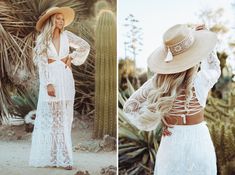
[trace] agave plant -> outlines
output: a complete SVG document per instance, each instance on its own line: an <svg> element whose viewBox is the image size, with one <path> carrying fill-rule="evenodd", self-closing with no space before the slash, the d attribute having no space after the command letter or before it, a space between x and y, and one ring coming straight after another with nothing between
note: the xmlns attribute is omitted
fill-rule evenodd
<svg viewBox="0 0 235 175"><path fill-rule="evenodd" d="M85 38L91 45L92 51L85 65L73 69L76 83L76 90L75 109L77 109L83 113L87 113L93 110L93 98L94 94L92 88L94 87L92 83L94 82L93 75L94 55L93 36L89 32L88 27L85 27L77 21L83 21L90 17L90 10L95 0L88 2L84 0L80 1L72 0L68 1L64 0L57 1L57 0L48 1L44 0L37 0L33 1L29 0L22 1L18 0L0 1L0 58L1 60L0 65L1 69L0 78L0 100L1 98L0 107L0 117L12 115L16 112L22 114L21 108L15 108L14 101L11 97L12 93L11 89L16 91L20 87L21 91L25 92L26 89L30 87L33 89L38 87L31 83L33 78L38 74L32 60L32 50L36 36L35 25L38 18L42 12L53 6L70 6L75 10L76 14L73 31L76 33L86 37ZM6 87L14 87L8 90ZM84 83L83 87L79 86ZM19 95L23 93L15 93ZM81 104L85 104L85 107Z"/></svg>
<svg viewBox="0 0 235 175"><path fill-rule="evenodd" d="M123 94L130 96L134 91L134 89L128 80L128 90L124 93L119 92L119 130L119 170L122 174L135 175L152 174L154 169L155 161L155 155L157 151L160 141L161 135L161 131L162 127L160 126L153 131L148 132L139 130L128 122L125 116L126 114L123 112L122 107L124 105L126 98Z"/></svg>

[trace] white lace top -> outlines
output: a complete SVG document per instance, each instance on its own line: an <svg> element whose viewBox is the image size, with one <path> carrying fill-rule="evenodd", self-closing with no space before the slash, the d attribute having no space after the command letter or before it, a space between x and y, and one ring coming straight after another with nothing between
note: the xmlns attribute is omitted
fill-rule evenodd
<svg viewBox="0 0 235 175"><path fill-rule="evenodd" d="M49 66L47 58L58 60L60 60L64 58L69 55L72 59L71 63L77 66L83 64L85 61L89 53L90 49L90 45L84 40L70 31L64 30L60 35L60 44L59 53L57 53L56 49L51 40L49 43L49 47L47 50L47 57L45 56L38 56L38 58L34 58L36 64L41 64L37 67L39 67L39 72L44 76L43 80L44 80L43 84L47 85L48 84L52 83L52 78L51 80L50 72L48 69ZM36 42L36 45L34 51L37 52L38 47L42 47L41 46L37 44L40 39L41 39L40 35L39 35ZM69 47L71 47L75 49L72 53L69 54Z"/></svg>
<svg viewBox="0 0 235 175"><path fill-rule="evenodd" d="M158 112L153 113L146 108L147 104L146 100L149 92L154 88L153 81L157 75L156 74L146 82L135 92L131 96L124 105L123 109L128 120L139 129L148 131L153 130L160 124L161 120ZM191 112L191 116L192 115L198 112L204 107L205 107L208 93L213 86L217 81L220 76L221 72L220 67L220 63L215 51L213 51L208 58L203 60L201 63L201 68L195 77L193 82L194 90L194 96L191 100L194 106ZM169 115L173 115L182 114L181 104L183 100L176 100L173 106L174 109L170 111ZM179 109L177 114L177 107ZM190 108L188 112L190 113Z"/></svg>

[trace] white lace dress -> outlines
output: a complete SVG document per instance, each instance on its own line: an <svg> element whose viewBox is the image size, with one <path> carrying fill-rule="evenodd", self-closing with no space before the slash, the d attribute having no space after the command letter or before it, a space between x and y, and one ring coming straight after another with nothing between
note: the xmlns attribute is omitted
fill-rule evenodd
<svg viewBox="0 0 235 175"><path fill-rule="evenodd" d="M49 43L49 47L47 49L47 56L49 57L36 55L34 59L38 66L40 83L39 94L34 130L32 134L32 142L29 161L29 166L40 167L51 166L64 167L69 165L73 165L71 133L71 129L73 118L73 108L75 93L75 87L73 75L71 70L68 66L66 67L64 62L60 60L70 54L72 60L72 64L76 65L80 65L84 63L90 51L90 47L88 43L73 33L68 31L65 31L60 34L60 48L58 54L51 40ZM47 84L54 84L56 97L49 96L47 93ZM34 51L37 53L41 46L37 44L41 38L39 34ZM47 58L52 58L56 61L48 63ZM75 48L73 52L69 53L69 47Z"/></svg>
<svg viewBox="0 0 235 175"><path fill-rule="evenodd" d="M212 142L208 128L205 121L202 122L194 125L176 125L172 128L167 129L173 134L170 136L162 136L160 145L156 154L156 158L154 171L154 175L215 175L217 174L215 150ZM146 107L146 100L149 93L154 87L153 84L154 79L157 75L156 74L142 86L128 99L124 105L124 111L129 122L141 130L150 131L155 129L159 125L161 120L158 115L150 111ZM203 59L200 70L197 74L193 82L195 91L193 100L197 101L197 105L193 107L195 109L190 112L197 112L206 105L207 96L209 91L217 81L221 73L219 64L220 63L215 52L212 52L207 59ZM173 111L175 116L181 110L180 107L178 112L177 109ZM178 105L174 103L175 106L178 107ZM190 118L190 115L185 116ZM196 105L193 102L192 105Z"/></svg>

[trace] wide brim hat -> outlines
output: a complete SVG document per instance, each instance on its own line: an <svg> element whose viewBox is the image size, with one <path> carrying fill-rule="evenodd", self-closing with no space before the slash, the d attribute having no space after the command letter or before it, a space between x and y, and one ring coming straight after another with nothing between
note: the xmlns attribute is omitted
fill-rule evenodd
<svg viewBox="0 0 235 175"><path fill-rule="evenodd" d="M217 38L216 34L207 30L200 30L196 31L182 24L177 24L169 29L164 33L163 40L163 44L154 51L148 58L147 64L151 72L162 74L170 74L175 73L182 72L188 69L197 65L204 59L209 56L209 55L213 50L217 42Z"/></svg>
<svg viewBox="0 0 235 175"><path fill-rule="evenodd" d="M57 14L55 13L59 13L63 14L64 18L64 27L67 26L72 23L75 17L75 13L73 9L69 7L53 7L51 8L50 8L43 13L42 14L39 18L39 19L36 24L36 29L37 31L41 31L42 28L46 20L52 15Z"/></svg>

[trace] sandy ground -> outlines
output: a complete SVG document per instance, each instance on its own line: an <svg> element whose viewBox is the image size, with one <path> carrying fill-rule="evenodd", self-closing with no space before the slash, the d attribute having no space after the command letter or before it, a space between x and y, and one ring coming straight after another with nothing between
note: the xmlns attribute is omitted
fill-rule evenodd
<svg viewBox="0 0 235 175"><path fill-rule="evenodd" d="M0 174L3 175L74 175L78 171L88 171L92 175L99 175L102 168L107 167L111 165L117 166L116 163L116 151L108 152L96 152L98 153L93 152L83 151L77 150L73 152L74 166L73 170L65 170L61 168L36 168L28 166L28 161L31 143L31 133L23 134L22 127L18 127L18 129L13 128L16 131L14 135L10 132L8 128L0 126ZM77 126L73 129L72 134L73 142L73 146L80 144L87 141L92 142L93 139L91 137L92 133L92 129L88 128L82 128L82 129Z"/></svg>

